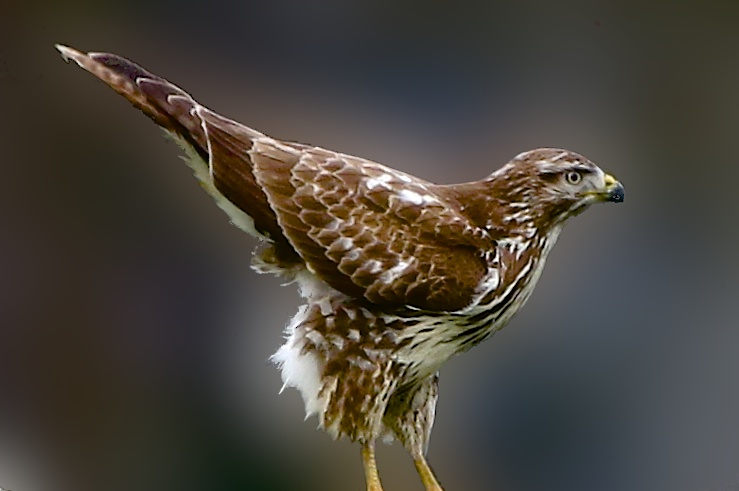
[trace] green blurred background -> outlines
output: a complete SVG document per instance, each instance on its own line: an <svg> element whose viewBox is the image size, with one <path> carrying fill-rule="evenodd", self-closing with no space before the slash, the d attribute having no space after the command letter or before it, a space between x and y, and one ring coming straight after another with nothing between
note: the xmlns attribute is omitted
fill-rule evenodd
<svg viewBox="0 0 739 491"><path fill-rule="evenodd" d="M294 389L279 395L280 375L266 359L282 343L282 329L299 304L296 289L249 271L250 252L255 241L228 224L154 125L93 77L61 61L52 43L124 55L185 88L205 105L269 134L360 155L442 183L480 179L523 150L555 145L581 152L617 176L627 188L625 204L594 208L568 225L529 304L505 331L444 368L430 459L447 490L550 491L725 491L739 489L739 324L737 320L739 137L739 1L484 2L301 0L243 1L136 0L99 2L79 1L10 3L0 8L0 439L0 486L17 491L361 490L364 486L358 448L315 431L315 418L304 423L302 402ZM387 490L422 490L409 457L395 445L379 447L379 465Z"/></svg>

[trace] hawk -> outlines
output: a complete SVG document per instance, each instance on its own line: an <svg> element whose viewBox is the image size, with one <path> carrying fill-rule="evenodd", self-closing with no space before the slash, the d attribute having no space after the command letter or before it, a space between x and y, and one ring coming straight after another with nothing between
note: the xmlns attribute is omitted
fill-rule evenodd
<svg viewBox="0 0 739 491"><path fill-rule="evenodd" d="M454 185L438 185L372 161L309 145L279 140L220 115L197 103L187 92L124 58L108 53L84 53L59 44L60 54L102 80L165 130L185 150L185 160L202 186L237 226L263 241L253 260L254 270L280 275L298 283L305 302L286 327L286 342L271 358L279 365L284 385L300 390L307 415L318 415L319 426L335 438L347 437L360 444L368 491L382 491L373 449L378 438L399 440L413 458L423 484L428 491L442 490L425 457L434 420L438 391L438 371L446 360L480 343L505 326L527 301L542 271L546 259L567 220L597 202L622 202L625 188L588 159L566 149L542 148L522 153L482 180Z"/></svg>

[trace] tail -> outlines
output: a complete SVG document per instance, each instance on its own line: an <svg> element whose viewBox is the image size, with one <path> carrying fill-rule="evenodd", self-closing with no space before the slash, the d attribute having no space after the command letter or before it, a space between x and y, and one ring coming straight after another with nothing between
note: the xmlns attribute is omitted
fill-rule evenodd
<svg viewBox="0 0 739 491"><path fill-rule="evenodd" d="M72 61L104 82L175 138L187 154L186 160L203 187L229 216L234 224L253 235L267 238L281 245L287 245L275 215L253 173L253 165L249 153L255 141L270 138L257 131L220 115L199 104L187 93L175 85L122 57L107 53L84 53L63 45L55 45L65 60Z"/></svg>

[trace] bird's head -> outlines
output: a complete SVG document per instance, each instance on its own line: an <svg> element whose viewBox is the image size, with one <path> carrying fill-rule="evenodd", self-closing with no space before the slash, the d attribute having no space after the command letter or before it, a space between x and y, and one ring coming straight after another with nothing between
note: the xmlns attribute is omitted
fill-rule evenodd
<svg viewBox="0 0 739 491"><path fill-rule="evenodd" d="M543 148L521 153L491 177L509 209L506 215L513 221L533 221L537 226L558 224L570 217L580 213L592 204L599 202L622 202L624 198L624 187L611 175L606 173L588 159L576 153L561 149Z"/></svg>

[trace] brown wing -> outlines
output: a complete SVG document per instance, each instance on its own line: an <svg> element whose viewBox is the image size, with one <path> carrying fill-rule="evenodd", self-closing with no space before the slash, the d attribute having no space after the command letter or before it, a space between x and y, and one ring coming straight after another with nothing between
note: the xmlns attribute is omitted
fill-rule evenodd
<svg viewBox="0 0 739 491"><path fill-rule="evenodd" d="M430 183L369 161L317 148L297 148L268 139L258 139L250 151L256 178L266 194L286 237L314 273L338 290L379 304L406 305L428 310L449 311L462 309L471 302L488 268L480 252L485 239L483 231L475 227L438 193L438 188Z"/></svg>
<svg viewBox="0 0 739 491"><path fill-rule="evenodd" d="M408 305L425 310L452 311L464 308L475 298L478 286L487 273L487 265L480 253L491 245L485 231L472 225L440 187L370 161L304 145L277 141L241 124L221 116L200 105L181 89L124 58L106 53L83 53L59 45L61 53L105 82L162 127L183 139L199 157L193 168L206 189L232 218L243 211L254 223L254 228L271 239L281 260L289 262L303 260L310 271L336 289L348 295L388 306Z"/></svg>

